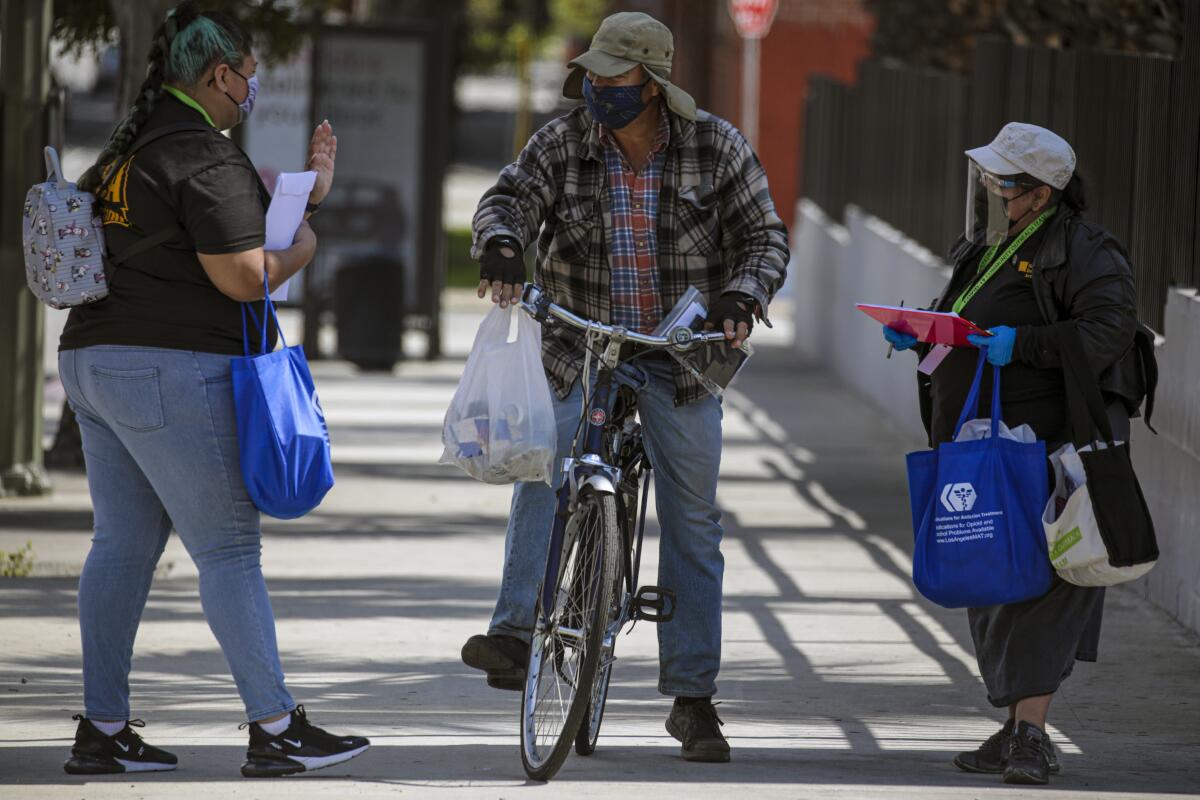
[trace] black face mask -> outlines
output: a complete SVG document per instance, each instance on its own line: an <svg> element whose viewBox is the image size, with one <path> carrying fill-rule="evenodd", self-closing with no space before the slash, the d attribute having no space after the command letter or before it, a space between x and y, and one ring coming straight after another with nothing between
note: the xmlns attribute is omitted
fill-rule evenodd
<svg viewBox="0 0 1200 800"><path fill-rule="evenodd" d="M1003 202L1003 206L1006 216L1009 212L1009 207L1010 203L1036 190L1041 186L1028 187L1025 191L1011 198L1001 198Z"/></svg>

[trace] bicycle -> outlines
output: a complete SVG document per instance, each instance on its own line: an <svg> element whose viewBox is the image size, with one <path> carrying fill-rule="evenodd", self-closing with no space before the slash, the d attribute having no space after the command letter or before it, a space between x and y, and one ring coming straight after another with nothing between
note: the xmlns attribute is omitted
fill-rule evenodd
<svg viewBox="0 0 1200 800"><path fill-rule="evenodd" d="M706 342L726 341L722 332L701 333L680 325L663 336L646 335L586 320L551 302L542 289L530 283L521 298L522 309L546 328L564 325L582 332L585 352L583 405L570 456L563 460L564 480L560 488L543 581L539 587L521 714L521 756L526 774L534 780L549 781L563 765L573 744L578 755L591 755L595 750L603 718L615 656L616 638L624 627L639 620L666 624L675 614L675 595L669 588L638 585L651 470L637 419L637 379L623 372L620 367L651 351L673 349L682 353ZM593 356L599 360L594 387L588 381ZM641 351L630 356L629 344L641 346Z"/></svg>

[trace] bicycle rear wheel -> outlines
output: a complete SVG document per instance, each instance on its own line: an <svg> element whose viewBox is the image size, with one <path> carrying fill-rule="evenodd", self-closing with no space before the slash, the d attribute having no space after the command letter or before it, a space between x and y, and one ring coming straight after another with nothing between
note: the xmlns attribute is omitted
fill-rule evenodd
<svg viewBox="0 0 1200 800"><path fill-rule="evenodd" d="M615 645L620 632L624 605L623 590L623 571L619 562L612 579L612 597L601 652L601 658L592 688L588 711L576 735L575 748L578 755L588 756L594 753L604 715L612 670L615 660Z"/></svg>
<svg viewBox="0 0 1200 800"><path fill-rule="evenodd" d="M545 609L539 592L535 630L532 638L526 683L522 700L521 751L524 770L532 780L552 779L566 759L578 730L591 706L611 605L619 554L615 504L614 497L585 490L566 526L552 609Z"/></svg>
<svg viewBox="0 0 1200 800"><path fill-rule="evenodd" d="M603 720L613 665L611 661L598 669L592 691L587 714L579 728L575 741L575 749L578 755L589 756L594 753Z"/></svg>

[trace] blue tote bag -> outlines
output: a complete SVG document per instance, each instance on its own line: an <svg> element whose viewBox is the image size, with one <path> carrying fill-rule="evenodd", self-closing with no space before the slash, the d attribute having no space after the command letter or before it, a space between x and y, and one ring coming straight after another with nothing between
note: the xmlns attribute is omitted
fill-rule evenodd
<svg viewBox="0 0 1200 800"><path fill-rule="evenodd" d="M283 520L300 517L317 507L334 483L328 431L302 346L287 347L264 281L265 300L261 331L261 353L250 354L246 325L247 310L258 328L259 321L248 303L242 306L245 356L232 359L231 364L241 470L250 498L263 513ZM267 353L267 319L274 320L283 348Z"/></svg>
<svg viewBox="0 0 1200 800"><path fill-rule="evenodd" d="M926 598L946 608L979 607L1020 602L1040 596L1050 589L1053 575L1040 518L1049 494L1045 442L1025 443L999 436L1001 369L994 370L990 436L978 440L942 443L936 450L911 453L907 457L909 487L915 542L913 568L913 583ZM981 383L986 362L982 351L975 378L955 431L955 439L967 421L977 415Z"/></svg>

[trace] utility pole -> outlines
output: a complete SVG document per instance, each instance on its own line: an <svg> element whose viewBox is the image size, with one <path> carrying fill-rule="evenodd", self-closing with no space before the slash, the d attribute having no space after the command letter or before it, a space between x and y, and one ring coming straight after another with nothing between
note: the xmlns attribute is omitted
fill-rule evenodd
<svg viewBox="0 0 1200 800"><path fill-rule="evenodd" d="M35 495L51 490L42 462L43 346L44 309L25 285L21 210L28 187L45 179L42 151L47 129L47 107L51 86L48 61L49 37L52 21L52 3L41 0L2 0L0 71L6 78L0 85L3 106L0 133L4 168L0 177L0 494Z"/></svg>
<svg viewBox="0 0 1200 800"><path fill-rule="evenodd" d="M532 87L531 64L533 52L534 26L533 0L524 0L520 5L520 20L517 24L518 38L516 45L516 68L518 91L518 99L515 117L512 147L514 161L526 145L532 131Z"/></svg>

